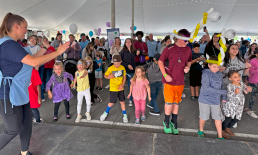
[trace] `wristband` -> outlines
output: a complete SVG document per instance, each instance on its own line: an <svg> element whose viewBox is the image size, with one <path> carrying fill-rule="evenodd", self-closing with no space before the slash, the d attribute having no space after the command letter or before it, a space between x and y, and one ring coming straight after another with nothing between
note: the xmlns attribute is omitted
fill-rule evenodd
<svg viewBox="0 0 258 155"><path fill-rule="evenodd" d="M165 74L164 77L168 75L169 74Z"/></svg>

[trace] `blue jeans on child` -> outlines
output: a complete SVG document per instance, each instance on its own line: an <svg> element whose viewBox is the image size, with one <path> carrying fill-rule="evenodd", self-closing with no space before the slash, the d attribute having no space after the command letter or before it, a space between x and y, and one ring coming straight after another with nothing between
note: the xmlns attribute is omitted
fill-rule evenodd
<svg viewBox="0 0 258 155"><path fill-rule="evenodd" d="M44 94L46 85L52 75L53 69L51 68L44 68L44 65L43 65L39 67L39 74L42 82L41 89L41 95L42 99L46 99L45 98Z"/></svg>
<svg viewBox="0 0 258 155"><path fill-rule="evenodd" d="M157 98L160 91L162 87L162 82L160 81L158 81L150 84L151 94L151 102L150 104L153 108L155 113L156 112L160 112L160 111L157 105Z"/></svg>
<svg viewBox="0 0 258 155"><path fill-rule="evenodd" d="M127 73L127 76L126 77L128 81L128 89L130 93L130 88L131 82L130 81L131 79L134 75L134 73ZM132 94L129 100L131 100L132 102L133 99Z"/></svg>

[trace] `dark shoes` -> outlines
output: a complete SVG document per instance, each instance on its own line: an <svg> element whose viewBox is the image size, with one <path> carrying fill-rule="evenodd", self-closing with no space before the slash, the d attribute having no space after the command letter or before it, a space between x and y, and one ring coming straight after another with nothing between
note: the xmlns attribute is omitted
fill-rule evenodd
<svg viewBox="0 0 258 155"><path fill-rule="evenodd" d="M34 155L28 151L26 155ZM21 155L21 153L18 154Z"/></svg>

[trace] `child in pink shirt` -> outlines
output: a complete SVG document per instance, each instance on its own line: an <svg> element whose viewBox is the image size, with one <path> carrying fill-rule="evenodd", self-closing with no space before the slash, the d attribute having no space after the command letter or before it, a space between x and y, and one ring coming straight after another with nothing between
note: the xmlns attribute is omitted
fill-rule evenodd
<svg viewBox="0 0 258 155"><path fill-rule="evenodd" d="M141 120L144 121L145 121L145 110L146 104L147 90L148 92L148 97L149 101L151 101L149 81L147 79L145 75L145 71L144 67L140 66L137 66L135 70L135 74L131 80L130 91L129 96L128 94L128 99L133 95L134 102L135 106L135 115L136 119L135 124L140 124L140 111L142 115Z"/></svg>

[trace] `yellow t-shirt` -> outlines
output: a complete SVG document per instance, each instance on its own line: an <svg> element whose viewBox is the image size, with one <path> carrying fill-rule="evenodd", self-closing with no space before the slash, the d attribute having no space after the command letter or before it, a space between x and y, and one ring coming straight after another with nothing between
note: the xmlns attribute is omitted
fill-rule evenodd
<svg viewBox="0 0 258 155"><path fill-rule="evenodd" d="M122 91L117 88L119 88L119 84L120 86L123 82L123 79L126 74L126 72L125 68L121 65L117 68L113 65L109 67L105 74L107 76L111 74L112 73L115 77L111 79L110 80L110 91L115 91L113 92Z"/></svg>
<svg viewBox="0 0 258 155"><path fill-rule="evenodd" d="M89 88L90 88L89 83L88 75L87 75L83 78L80 79L80 77L84 74L84 70L80 72L78 71L75 73L77 77L77 91L83 91Z"/></svg>

